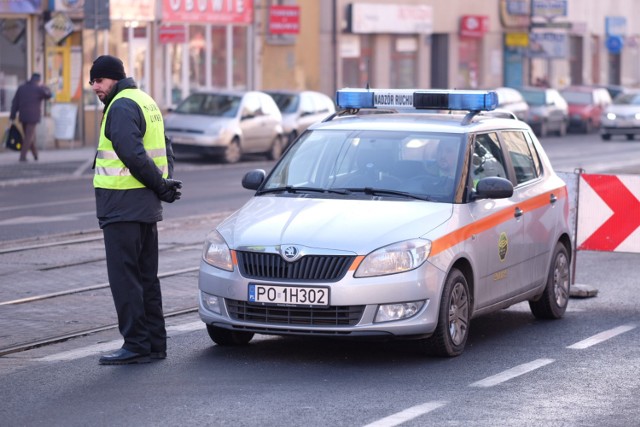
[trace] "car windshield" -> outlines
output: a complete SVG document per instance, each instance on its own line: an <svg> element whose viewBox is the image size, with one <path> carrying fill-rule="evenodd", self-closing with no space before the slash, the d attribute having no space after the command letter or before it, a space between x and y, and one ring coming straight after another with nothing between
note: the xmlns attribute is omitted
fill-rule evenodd
<svg viewBox="0 0 640 427"><path fill-rule="evenodd" d="M260 190L270 193L281 190L283 194L299 194L304 191L309 191L310 196L321 194L344 195L359 197L384 197L429 200L452 203L459 173L465 138L457 134L399 131L327 130L318 129L305 134L291 147L283 158L276 166ZM309 189L321 189L323 193Z"/></svg>
<svg viewBox="0 0 640 427"><path fill-rule="evenodd" d="M293 113L297 110L299 102L299 96L293 94L275 93L269 93L272 97L276 103L282 114L283 113Z"/></svg>
<svg viewBox="0 0 640 427"><path fill-rule="evenodd" d="M619 105L640 105L640 93L624 93L626 94L621 94L614 99L614 104Z"/></svg>
<svg viewBox="0 0 640 427"><path fill-rule="evenodd" d="M181 114L192 114L222 117L236 117L241 101L241 97L236 95L218 94L211 94L197 93L189 96L182 102L177 107L173 112Z"/></svg>
<svg viewBox="0 0 640 427"><path fill-rule="evenodd" d="M561 91L562 95L568 103L572 104L585 105L589 105L593 104L592 95L591 93L587 92Z"/></svg>
<svg viewBox="0 0 640 427"><path fill-rule="evenodd" d="M526 91L522 90L521 93L525 100L529 105L537 105L537 106L546 104L545 99L545 93L541 91Z"/></svg>

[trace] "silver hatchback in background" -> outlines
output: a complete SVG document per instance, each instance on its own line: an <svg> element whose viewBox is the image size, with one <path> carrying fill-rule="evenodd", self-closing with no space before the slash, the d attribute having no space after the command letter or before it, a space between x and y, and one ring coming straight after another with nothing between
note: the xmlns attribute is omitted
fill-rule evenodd
<svg viewBox="0 0 640 427"><path fill-rule="evenodd" d="M253 91L246 92L238 91L217 91L213 92L199 92L190 95L164 117L166 135L171 138L175 153L194 152L206 155L219 157L226 163L235 163L241 160L243 153L265 153L269 159L275 160L280 157L283 149L283 139L282 116L277 106L271 97L263 92Z"/></svg>
<svg viewBox="0 0 640 427"><path fill-rule="evenodd" d="M500 87L495 89L498 97L498 108L507 110L513 113L520 121L526 121L529 114L529 106L519 91L509 87Z"/></svg>
<svg viewBox="0 0 640 427"><path fill-rule="evenodd" d="M601 120L601 130L600 128L601 138L606 141L610 140L612 135L626 135L627 140L633 140L637 134L640 134L640 91L634 91L625 93L618 95L608 107L604 110Z"/></svg>
<svg viewBox="0 0 640 427"><path fill-rule="evenodd" d="M283 127L287 140L287 145L294 141L299 135L311 125L322 120L336 111L334 103L332 99L323 93L312 91L296 91L279 90L275 91L264 91L272 96L281 111L283 118Z"/></svg>

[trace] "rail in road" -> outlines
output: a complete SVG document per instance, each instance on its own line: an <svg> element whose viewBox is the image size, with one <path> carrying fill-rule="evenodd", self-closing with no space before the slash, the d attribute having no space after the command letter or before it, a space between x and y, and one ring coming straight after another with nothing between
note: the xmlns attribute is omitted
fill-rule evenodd
<svg viewBox="0 0 640 427"><path fill-rule="evenodd" d="M108 283L103 241L101 232L78 235L57 236L41 240L0 243L0 320L0 356L22 351L117 327L117 318ZM197 276L205 236L228 213L215 215L190 218L159 225L159 276L161 280L165 317L178 316L197 311Z"/></svg>

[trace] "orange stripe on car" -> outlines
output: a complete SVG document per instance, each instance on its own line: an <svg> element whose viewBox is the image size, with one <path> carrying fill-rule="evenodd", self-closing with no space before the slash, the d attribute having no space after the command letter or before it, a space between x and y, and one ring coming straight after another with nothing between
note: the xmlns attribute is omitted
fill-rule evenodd
<svg viewBox="0 0 640 427"><path fill-rule="evenodd" d="M504 209L489 216L452 232L437 239L432 242L431 255L436 255L466 240L474 235L496 227L514 218L514 211L518 206L526 215L526 213L550 204L550 198L553 193L558 199L567 197L567 190L565 186L545 193L524 201L511 207Z"/></svg>

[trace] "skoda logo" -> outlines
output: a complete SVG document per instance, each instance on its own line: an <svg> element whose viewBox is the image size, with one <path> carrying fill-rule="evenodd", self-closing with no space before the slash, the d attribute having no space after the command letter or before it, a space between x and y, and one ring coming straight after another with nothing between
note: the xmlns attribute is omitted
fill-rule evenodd
<svg viewBox="0 0 640 427"><path fill-rule="evenodd" d="M288 261L292 261L296 259L297 258L299 254L299 249L294 246L288 246L282 250L282 254L284 258Z"/></svg>

